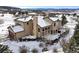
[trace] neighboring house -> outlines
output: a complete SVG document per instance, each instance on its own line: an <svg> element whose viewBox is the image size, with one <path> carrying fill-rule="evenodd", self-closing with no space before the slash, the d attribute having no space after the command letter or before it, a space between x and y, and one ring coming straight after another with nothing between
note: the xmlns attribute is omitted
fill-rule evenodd
<svg viewBox="0 0 79 59"><path fill-rule="evenodd" d="M31 35L37 37L44 37L44 36L49 34L53 34L57 33L62 26L61 23L61 19L58 17L48 17L37 15L39 16L28 16L24 18L20 18L16 20L16 25L14 26L10 26L8 27L9 31L9 37L12 39L17 39L27 36Z"/></svg>

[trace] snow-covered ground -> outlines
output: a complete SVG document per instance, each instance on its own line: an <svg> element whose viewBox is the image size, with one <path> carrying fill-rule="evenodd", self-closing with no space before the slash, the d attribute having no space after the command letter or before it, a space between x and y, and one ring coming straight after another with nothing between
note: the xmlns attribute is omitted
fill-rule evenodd
<svg viewBox="0 0 79 59"><path fill-rule="evenodd" d="M7 27L11 25L12 25L16 24L14 22L14 16L11 14L4 14L4 16L0 16L0 18L5 22L2 24L0 24L0 38L1 40L4 36L4 38L7 37L8 33L8 31Z"/></svg>
<svg viewBox="0 0 79 59"><path fill-rule="evenodd" d="M31 54L32 49L36 48L37 49L39 53L41 53L43 48L46 47L44 42L32 41L30 41L20 42L7 40L7 41L0 43L1 44L8 45L10 50L12 50L12 52L17 53L21 52L19 50L19 48L22 46L26 46L29 50ZM60 43L56 43L53 45L49 45L47 46L48 50L47 52L49 53L50 51L53 52L53 49L56 48L58 52L63 52L63 50L61 46L60 47ZM44 44L44 47L39 47L39 44L42 43ZM45 53L45 52L44 51L44 53Z"/></svg>
<svg viewBox="0 0 79 59"><path fill-rule="evenodd" d="M60 42L56 43L53 44L55 45L48 46L49 51L53 51L54 53L54 49L57 49L57 51L63 53L63 50L61 44L60 46Z"/></svg>
<svg viewBox="0 0 79 59"><path fill-rule="evenodd" d="M11 51L12 49L12 52L17 53L19 52L19 47L24 46L26 46L30 51L35 48L38 49L39 52L42 52L42 48L39 47L39 45L41 42L34 41L30 41L26 42L28 41L22 42L20 42L7 40L6 42L2 42L1 44L8 45Z"/></svg>

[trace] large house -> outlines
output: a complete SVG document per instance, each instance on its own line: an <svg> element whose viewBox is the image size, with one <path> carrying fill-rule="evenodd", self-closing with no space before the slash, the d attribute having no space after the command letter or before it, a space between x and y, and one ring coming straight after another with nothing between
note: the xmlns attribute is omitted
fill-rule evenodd
<svg viewBox="0 0 79 59"><path fill-rule="evenodd" d="M45 35L52 34L59 32L59 30L62 26L61 20L62 21L60 17L51 17L45 16L47 17L39 15L32 16L30 15L25 17L21 17L17 19L16 20L16 25L12 26L9 26L8 28L9 32L9 36L11 39L15 39L15 40L23 37L31 35L37 37L35 38L40 37L41 37L41 38L45 36Z"/></svg>

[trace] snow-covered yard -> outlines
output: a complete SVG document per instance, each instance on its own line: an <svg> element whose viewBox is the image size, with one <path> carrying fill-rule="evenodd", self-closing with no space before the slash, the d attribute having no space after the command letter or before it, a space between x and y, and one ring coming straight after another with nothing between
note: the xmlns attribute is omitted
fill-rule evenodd
<svg viewBox="0 0 79 59"><path fill-rule="evenodd" d="M19 52L19 47L23 46L23 45L27 47L30 51L34 48L38 49L39 52L43 51L41 50L43 49L39 47L39 44L42 42L32 41L26 42L28 41L23 42L11 41L9 40L0 44L8 45L11 51L12 49L12 52L17 53Z"/></svg>
<svg viewBox="0 0 79 59"><path fill-rule="evenodd" d="M1 44L8 45L10 50L12 50L12 52L17 53L21 52L19 50L19 48L22 46L26 46L29 50L30 52L28 53L31 53L31 50L35 48L36 49L37 49L39 53L41 53L43 48L47 47L48 51L47 50L48 54L50 50L52 54L54 48L56 48L58 52L64 52L61 50L63 50L61 46L60 47L60 43L55 43L54 45L50 45L46 46L44 42L32 41L30 41L20 42L7 40L7 41L0 43ZM40 47L39 44L42 43L45 45L42 47ZM44 53L45 53L45 52L44 51Z"/></svg>

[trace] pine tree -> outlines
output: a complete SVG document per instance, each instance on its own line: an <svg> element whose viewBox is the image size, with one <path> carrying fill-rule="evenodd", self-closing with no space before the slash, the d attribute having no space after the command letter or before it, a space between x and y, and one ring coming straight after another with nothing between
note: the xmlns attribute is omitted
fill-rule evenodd
<svg viewBox="0 0 79 59"><path fill-rule="evenodd" d="M6 45L1 45L0 43L0 53L12 53L12 51L8 49L10 48Z"/></svg>
<svg viewBox="0 0 79 59"><path fill-rule="evenodd" d="M62 17L62 26L67 23L66 16L64 15L62 15L61 19Z"/></svg>

